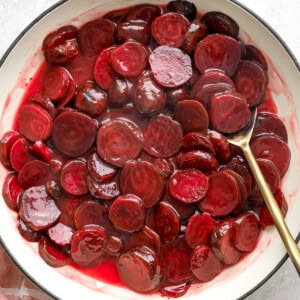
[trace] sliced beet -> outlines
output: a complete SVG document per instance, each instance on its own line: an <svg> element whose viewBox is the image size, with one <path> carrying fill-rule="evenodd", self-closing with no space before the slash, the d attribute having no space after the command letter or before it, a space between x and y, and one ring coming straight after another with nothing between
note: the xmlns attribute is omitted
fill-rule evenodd
<svg viewBox="0 0 300 300"><path fill-rule="evenodd" d="M161 159L157 158L152 160L152 163L154 166L158 171L164 178L168 178L173 174L174 170L174 166L169 160L165 159Z"/></svg>
<svg viewBox="0 0 300 300"><path fill-rule="evenodd" d="M55 146L63 153L69 156L73 157L77 157L82 155L90 149L93 144L95 140L96 132L96 123L89 116L79 112L71 111L65 111L56 117L53 123L52 132L52 139Z"/></svg>
<svg viewBox="0 0 300 300"><path fill-rule="evenodd" d="M168 10L172 12L175 12L180 13L186 17L190 21L194 20L196 16L197 12L197 8L196 8L195 4L192 3L188 1L184 0L180 1L177 0L173 1L168 2L167 7Z"/></svg>
<svg viewBox="0 0 300 300"><path fill-rule="evenodd" d="M205 245L209 246L210 245L211 235L214 228L217 222L208 214L204 213L205 214L195 214L189 218L185 232L187 244L192 248L194 249L198 247L198 246Z"/></svg>
<svg viewBox="0 0 300 300"><path fill-rule="evenodd" d="M89 190L93 197L97 198L97 199L105 201L106 200L112 200L119 196L120 194L120 190L118 182L116 179L106 182L102 182L98 180L98 179L92 176L88 176L87 179L87 183Z"/></svg>
<svg viewBox="0 0 300 300"><path fill-rule="evenodd" d="M131 92L130 85L126 79L121 78L117 78L113 84L109 87L108 92L108 98L107 96L108 101L108 105L111 107L116 108L125 106L131 99Z"/></svg>
<svg viewBox="0 0 300 300"><path fill-rule="evenodd" d="M233 234L232 241L234 246L239 250L243 252L252 252L257 244L259 235L260 235L261 229L258 216L254 213L250 212L244 212L237 217L235 221Z"/></svg>
<svg viewBox="0 0 300 300"><path fill-rule="evenodd" d="M231 92L223 92L225 93L216 94L211 98L210 105L209 114L210 122L214 129L220 132L230 134L228 133L233 133L241 129L246 126L249 121L251 116L251 112L248 107L247 101L238 94Z"/></svg>
<svg viewBox="0 0 300 300"><path fill-rule="evenodd" d="M203 212L206 212L216 217L225 216L231 213L239 203L240 197L239 188L237 183L235 179L229 174L224 171L218 171L220 172L213 173L208 176L208 189L204 197L198 204L199 209Z"/></svg>
<svg viewBox="0 0 300 300"><path fill-rule="evenodd" d="M95 56L99 54L102 50L111 46L114 44L114 40L113 36L115 29L116 25L109 20L100 18L102 19L97 19L86 23L79 29L77 37L79 46L81 52L88 56Z"/></svg>
<svg viewBox="0 0 300 300"><path fill-rule="evenodd" d="M117 264L118 272L122 282L133 290L141 293L144 292L148 292L154 290L158 288L163 277L163 269L158 256L149 248L144 246L142 247L134 248L120 255L118 258Z"/></svg>
<svg viewBox="0 0 300 300"><path fill-rule="evenodd" d="M191 256L191 269L195 277L202 282L206 282L211 280L213 279L221 272L222 268L222 264L220 260L215 254L211 247L208 245L201 245L194 250Z"/></svg>
<svg viewBox="0 0 300 300"><path fill-rule="evenodd" d="M128 160L137 158L141 152L142 144L142 134L140 129L135 123L124 118L118 118L102 125L98 133L97 140L97 154L104 160L108 163L113 165L117 167L123 167Z"/></svg>
<svg viewBox="0 0 300 300"><path fill-rule="evenodd" d="M97 263L101 260L105 250L106 240L106 233L103 227L95 225L90 225L78 230L74 231L71 242L71 256L74 262L79 265L86 266L92 265Z"/></svg>
<svg viewBox="0 0 300 300"><path fill-rule="evenodd" d="M174 112L174 118L181 124L183 128L186 133L196 131L207 130L208 128L209 121L207 112L204 106L199 102L195 100L182 100L175 105Z"/></svg>
<svg viewBox="0 0 300 300"><path fill-rule="evenodd" d="M143 149L150 155L159 158L167 158L172 156L178 152L181 146L183 134L182 129L179 123L173 120L169 117L164 115L159 115L149 121L148 125L144 134Z"/></svg>
<svg viewBox="0 0 300 300"><path fill-rule="evenodd" d="M69 245L70 244L73 233L73 229L71 227L59 222L58 223L48 229L48 235L52 241L61 246Z"/></svg>
<svg viewBox="0 0 300 300"><path fill-rule="evenodd" d="M230 145L226 137L222 134L214 130L209 129L207 132L207 136L208 136L213 145L215 150L215 154L218 160L222 163L226 163L230 160L231 156L231 152Z"/></svg>
<svg viewBox="0 0 300 300"><path fill-rule="evenodd" d="M165 45L178 48L182 46L184 42L185 35L189 28L190 24L189 20L186 17L179 13L174 12L170 12L162 15L158 17L152 22L151 27L152 36L156 41L159 45Z"/></svg>
<svg viewBox="0 0 300 300"><path fill-rule="evenodd" d="M11 166L10 161L10 154L12 145L20 138L20 134L16 131L12 130L5 132L1 138L0 143L0 162L7 168Z"/></svg>
<svg viewBox="0 0 300 300"><path fill-rule="evenodd" d="M136 77L144 71L148 64L149 51L144 45L138 42L131 40L133 41L128 41L120 45L115 49L112 52L110 56L110 62L113 69L120 75L127 77Z"/></svg>
<svg viewBox="0 0 300 300"><path fill-rule="evenodd" d="M178 298L184 296L188 291L191 285L190 281L189 283L185 282L180 284L164 283L160 288L160 292L165 296L169 298Z"/></svg>
<svg viewBox="0 0 300 300"><path fill-rule="evenodd" d="M27 104L22 107L20 114L20 133L24 135L28 139L33 142L40 140L44 141L50 137L52 128L52 124L53 120L50 114L46 110L39 106L35 104Z"/></svg>
<svg viewBox="0 0 300 300"><path fill-rule="evenodd" d="M154 19L162 14L162 8L156 5L146 4L139 4L141 5L136 5L131 8L128 13L126 17L126 21L131 21L142 20L150 24Z"/></svg>
<svg viewBox="0 0 300 300"><path fill-rule="evenodd" d="M158 234L159 235L162 242L163 243L168 243L174 241L177 237L179 233L180 229L180 222L178 213L174 210L174 208L167 203L163 202L160 202L155 206L154 213L153 217L154 229Z"/></svg>
<svg viewBox="0 0 300 300"><path fill-rule="evenodd" d="M37 242L42 238L43 234L43 232L39 231L35 231L30 228L22 219L18 219L18 227L17 227L19 232L24 239L29 242Z"/></svg>
<svg viewBox="0 0 300 300"><path fill-rule="evenodd" d="M88 194L89 191L87 183L87 170L86 163L84 160L80 159L75 159L67 162L62 168L60 174L60 183L64 190L70 194L76 196L82 196Z"/></svg>
<svg viewBox="0 0 300 300"><path fill-rule="evenodd" d="M256 62L244 60L240 62L234 75L233 80L235 84L237 92L241 94L247 101L249 106L252 107L259 105L264 99L265 94L268 80L267 72L258 64Z"/></svg>
<svg viewBox="0 0 300 300"><path fill-rule="evenodd" d="M258 137L251 142L250 145L254 155L257 158L265 158L270 160L277 166L279 170L280 176L283 176L286 172L290 163L291 153L287 143L282 140L275 135L269 134L271 135L263 135Z"/></svg>
<svg viewBox="0 0 300 300"><path fill-rule="evenodd" d="M243 54L242 59L247 60L252 60L259 63L264 69L266 72L268 69L268 64L266 59L261 50L254 46L255 45L246 44L243 48Z"/></svg>
<svg viewBox="0 0 300 300"><path fill-rule="evenodd" d="M73 77L69 74L69 84L66 93L62 99L57 103L56 108L59 109L59 108L67 106L67 104L69 104L75 95L76 93L77 86L75 81Z"/></svg>
<svg viewBox="0 0 300 300"><path fill-rule="evenodd" d="M120 9L107 12L103 17L105 19L107 19L115 23L116 24L118 24L124 21L128 13L128 9L124 8L126 9Z"/></svg>
<svg viewBox="0 0 300 300"><path fill-rule="evenodd" d="M123 240L117 236L109 236L107 241L106 248L107 253L114 256L118 256L124 252L125 246Z"/></svg>
<svg viewBox="0 0 300 300"><path fill-rule="evenodd" d="M25 190L20 198L19 205L19 214L22 220L32 229L36 231L41 231L49 228L56 222L59 217L61 213L57 207L54 200L47 193L44 185L37 186L31 187Z"/></svg>
<svg viewBox="0 0 300 300"><path fill-rule="evenodd" d="M7 206L11 209L17 211L18 207L19 197L23 191L23 188L19 185L17 173L8 173L5 178L2 188L2 196Z"/></svg>
<svg viewBox="0 0 300 300"><path fill-rule="evenodd" d="M207 36L198 43L195 50L194 57L195 64L200 73L204 73L206 71L210 69L220 69L225 71L228 76L232 76L236 70L240 60L241 56L241 47L239 43L232 37L216 33Z"/></svg>
<svg viewBox="0 0 300 300"><path fill-rule="evenodd" d="M170 179L169 182L169 191L172 196L178 200L187 203L194 203L200 201L205 195L208 189L208 180L207 176L202 173L202 172L195 169L187 169L176 172Z"/></svg>
<svg viewBox="0 0 300 300"><path fill-rule="evenodd" d="M123 194L134 194L138 196L142 199L144 203L147 208L151 207L159 201L162 195L164 188L164 179L155 167L150 163L146 161L136 160L131 160L126 163L121 173L120 180L120 188Z"/></svg>
<svg viewBox="0 0 300 300"><path fill-rule="evenodd" d="M187 84L182 85L182 86L174 88L170 88L166 90L167 104L168 108L172 111L173 111L177 103L182 100L187 99L189 94L189 89Z"/></svg>
<svg viewBox="0 0 300 300"><path fill-rule="evenodd" d="M214 145L208 135L202 132L190 132L183 136L183 144L182 146L184 150L200 150L205 151L212 154L215 154L215 149Z"/></svg>
<svg viewBox="0 0 300 300"><path fill-rule="evenodd" d="M41 160L46 161L44 162L50 163L52 158L52 150L48 147L41 141L36 141L33 145L29 146L29 150L30 154Z"/></svg>
<svg viewBox="0 0 300 300"><path fill-rule="evenodd" d="M20 138L16 140L12 146L10 152L10 163L14 170L19 171L20 171L29 158L28 147L28 143L26 139L24 138Z"/></svg>
<svg viewBox="0 0 300 300"><path fill-rule="evenodd" d="M180 86L185 83L191 78L192 74L192 66L191 59L188 54L185 53L180 49L164 45L165 46L160 46L154 49L154 51L150 54L149 59L150 66L154 77L157 82L162 86L171 88Z"/></svg>

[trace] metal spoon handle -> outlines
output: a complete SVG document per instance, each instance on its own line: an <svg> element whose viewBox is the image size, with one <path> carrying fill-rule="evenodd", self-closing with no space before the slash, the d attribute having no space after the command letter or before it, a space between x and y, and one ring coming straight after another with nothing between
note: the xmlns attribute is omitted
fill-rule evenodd
<svg viewBox="0 0 300 300"><path fill-rule="evenodd" d="M248 143L247 145L243 145L242 149L249 166L260 190L266 205L270 213L288 253L300 276L300 252L295 241L292 236L287 225L279 207L260 169Z"/></svg>

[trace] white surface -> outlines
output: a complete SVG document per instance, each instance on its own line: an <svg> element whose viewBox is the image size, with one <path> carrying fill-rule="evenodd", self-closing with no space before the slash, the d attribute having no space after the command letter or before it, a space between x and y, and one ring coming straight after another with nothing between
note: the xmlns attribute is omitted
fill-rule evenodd
<svg viewBox="0 0 300 300"><path fill-rule="evenodd" d="M284 0L242 0L241 3L248 7L272 26L286 43L300 63L300 37L299 33L300 17L300 2L294 0L288 3ZM36 17L43 11L59 1L53 0L39 0L34 2L34 4L28 4L28 1L20 0L14 0L6 1L0 0L0 34L1 38L0 49L0 56L2 56L11 43L24 28ZM300 291L299 279L290 261L291 260L287 260L283 267L262 287L247 299L269 299L280 300L285 298L293 300L299 299Z"/></svg>

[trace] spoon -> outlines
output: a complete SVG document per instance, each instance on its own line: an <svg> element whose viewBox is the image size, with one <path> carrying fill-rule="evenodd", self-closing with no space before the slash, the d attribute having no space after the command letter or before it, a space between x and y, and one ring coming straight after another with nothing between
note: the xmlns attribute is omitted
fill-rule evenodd
<svg viewBox="0 0 300 300"><path fill-rule="evenodd" d="M242 150L257 184L262 195L266 205L271 215L275 225L280 235L286 249L292 261L298 272L299 277L300 275L300 252L295 241L292 236L287 225L279 207L257 163L249 144L252 134L257 114L257 109L255 109L248 124L245 128L238 132L234 134L227 136L229 142L233 145L237 146Z"/></svg>

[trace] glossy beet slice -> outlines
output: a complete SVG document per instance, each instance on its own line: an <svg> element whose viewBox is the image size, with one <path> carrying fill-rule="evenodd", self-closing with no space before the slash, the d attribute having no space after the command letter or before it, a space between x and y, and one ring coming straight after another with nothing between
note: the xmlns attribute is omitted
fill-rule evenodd
<svg viewBox="0 0 300 300"><path fill-rule="evenodd" d="M93 144L95 140L96 132L96 123L89 116L79 112L71 111L65 111L57 116L53 122L52 135L52 139L55 146L63 153L67 155L72 157L76 157L80 156L89 150Z"/></svg>
<svg viewBox="0 0 300 300"><path fill-rule="evenodd" d="M10 152L10 163L14 170L18 171L22 170L21 169L28 160L29 159L28 146L27 140L24 138L20 138L16 140L12 146Z"/></svg>
<svg viewBox="0 0 300 300"><path fill-rule="evenodd" d="M189 28L190 24L187 18L181 14L175 12L170 12L162 15L158 17L153 21L151 25L151 29L152 35L156 42L161 45L165 45L178 48L182 46L184 42L184 37Z"/></svg>
<svg viewBox="0 0 300 300"><path fill-rule="evenodd" d="M220 260L215 254L212 248L208 245L200 245L200 246L196 248L193 252L191 256L191 269L195 277L199 280L203 282L205 282L209 281L213 279L221 272L222 268L222 264Z"/></svg>
<svg viewBox="0 0 300 300"><path fill-rule="evenodd" d="M250 144L253 153L256 158L265 158L270 160L277 166L279 170L280 176L283 176L286 172L290 163L291 155L290 149L287 144L275 135L262 135L253 140Z"/></svg>
<svg viewBox="0 0 300 300"><path fill-rule="evenodd" d="M124 252L125 245L122 239L116 236L109 236L107 242L106 249L107 253L114 256L118 256Z"/></svg>
<svg viewBox="0 0 300 300"><path fill-rule="evenodd" d="M77 86L75 81L73 77L69 74L69 84L66 93L62 99L57 103L56 108L59 109L59 108L67 106L67 104L69 104L75 95L76 94Z"/></svg>
<svg viewBox="0 0 300 300"><path fill-rule="evenodd" d="M154 19L162 14L162 8L156 5L146 4L142 4L140 5L136 5L131 8L128 13L126 17L126 21L131 21L142 20L150 24Z"/></svg>
<svg viewBox="0 0 300 300"><path fill-rule="evenodd" d="M191 285L191 283L187 282L179 284L165 283L160 287L160 292L165 296L171 298L178 298L184 296L188 291Z"/></svg>
<svg viewBox="0 0 300 300"><path fill-rule="evenodd" d="M205 133L201 132L190 132L183 136L183 144L182 146L184 150L200 150L205 151L212 154L215 154L215 149L213 144L209 137Z"/></svg>
<svg viewBox="0 0 300 300"><path fill-rule="evenodd" d="M185 53L180 49L168 46L159 46L150 54L149 59L150 66L154 77L157 82L161 85L165 87L176 87L180 86L185 83L191 78L192 74L192 64L189 55Z"/></svg>
<svg viewBox="0 0 300 300"><path fill-rule="evenodd" d="M169 116L159 115L149 121L148 125L144 134L143 149L150 155L159 158L166 158L171 157L177 153L181 147L183 134L182 129L179 123L171 119Z"/></svg>
<svg viewBox="0 0 300 300"><path fill-rule="evenodd" d="M105 19L107 19L115 23L115 24L119 24L119 23L124 21L128 13L128 9L124 8L126 9L120 9L107 12L103 17Z"/></svg>
<svg viewBox="0 0 300 300"><path fill-rule="evenodd" d="M9 167L11 166L10 161L10 154L12 145L20 138L20 134L16 131L12 130L5 132L1 138L0 143L0 161L5 167Z"/></svg>
<svg viewBox="0 0 300 300"><path fill-rule="evenodd" d="M109 87L108 92L108 104L109 106L114 108L123 107L131 100L131 92L130 85L126 79L121 78L117 78L113 84Z"/></svg>
<svg viewBox="0 0 300 300"><path fill-rule="evenodd" d="M127 77L136 77L144 71L148 64L149 51L144 45L135 41L127 41L116 48L112 52L110 56L110 62L113 69L120 75Z"/></svg>
<svg viewBox="0 0 300 300"><path fill-rule="evenodd" d="M2 196L7 206L11 209L17 211L19 198L20 194L23 192L23 188L19 185L17 173L10 173L6 175L2 188Z"/></svg>
<svg viewBox="0 0 300 300"><path fill-rule="evenodd" d="M48 229L48 235L52 241L61 246L65 246L70 244L73 233L73 229L71 227L59 222L58 223Z"/></svg>
<svg viewBox="0 0 300 300"><path fill-rule="evenodd" d="M157 158L152 160L152 163L154 166L158 171L164 178L168 178L173 174L174 170L174 166L169 160L165 159L161 159Z"/></svg>
<svg viewBox="0 0 300 300"><path fill-rule="evenodd" d="M95 225L91 225L75 231L74 231L71 242L71 256L74 262L79 265L86 266L92 265L97 263L101 259L103 255L105 250L106 240L106 233L103 227Z"/></svg>
<svg viewBox="0 0 300 300"><path fill-rule="evenodd" d="M146 161L132 160L126 163L121 173L120 180L120 188L123 194L134 194L138 196L143 200L145 207L149 208L159 201L162 195L164 188L164 179L155 167L150 163Z"/></svg>
<svg viewBox="0 0 300 300"><path fill-rule="evenodd" d="M19 207L19 214L22 220L32 229L36 231L39 231L47 229L55 223L59 217L61 213L57 207L54 200L47 193L44 185L40 185L29 188L25 190L20 198Z"/></svg>
<svg viewBox="0 0 300 300"><path fill-rule="evenodd" d="M87 184L90 192L92 196L98 199L103 200L112 200L116 198L116 197L120 195L120 190L118 182L116 179L106 182L102 182L92 176L88 176L87 179Z"/></svg>
<svg viewBox="0 0 300 300"><path fill-rule="evenodd" d="M241 129L246 126L249 121L251 116L251 112L248 107L247 101L239 95L235 93L229 92L225 92L223 93L217 94L212 97L210 103L209 116L210 122L214 129L220 132L228 134L233 133Z"/></svg>
<svg viewBox="0 0 300 300"><path fill-rule="evenodd" d="M169 182L169 191L172 196L178 200L187 203L194 203L200 201L205 195L208 189L208 180L207 176L202 173L202 172L195 169L187 169L176 172L170 179Z"/></svg>
<svg viewBox="0 0 300 300"><path fill-rule="evenodd" d="M194 249L198 247L198 246L205 245L209 246L210 245L211 235L214 228L217 222L208 214L204 213L205 214L195 214L189 218L185 233L186 237L186 240L189 246Z"/></svg>
<svg viewBox="0 0 300 300"><path fill-rule="evenodd" d="M204 73L206 71L210 69L220 69L225 71L228 76L232 76L234 73L239 63L241 55L241 46L234 38L220 34L215 34L209 35L200 41L197 45L195 50L194 57L195 64L200 73Z"/></svg>
<svg viewBox="0 0 300 300"><path fill-rule="evenodd" d="M231 152L230 145L226 137L222 134L214 130L209 129L207 132L207 135L213 145L215 150L215 154L218 160L222 163L226 163L230 160L231 156Z"/></svg>
<svg viewBox="0 0 300 300"><path fill-rule="evenodd" d="M35 104L27 104L22 107L20 114L20 123L19 127L20 133L24 135L28 139L33 142L40 140L44 141L50 137L52 128L52 122L53 120L50 114L46 110L39 106Z"/></svg>
<svg viewBox="0 0 300 300"><path fill-rule="evenodd" d="M148 292L154 290L158 288L163 277L163 269L159 259L158 255L149 248L144 246L132 249L120 255L118 259L117 264L118 272L122 282L133 290L141 293L144 292Z"/></svg>
<svg viewBox="0 0 300 300"><path fill-rule="evenodd" d="M172 12L175 12L183 14L189 21L191 21L196 18L197 10L196 5L188 1L183 0L181 1L176 0L174 1L170 1L167 5L167 9Z"/></svg>
<svg viewBox="0 0 300 300"><path fill-rule="evenodd" d="M168 108L172 111L174 110L176 104L180 101L188 98L189 93L189 89L187 84L185 84L179 87L173 88L171 88L166 90L167 104Z"/></svg>
<svg viewBox="0 0 300 300"><path fill-rule="evenodd" d="M253 45L248 44L243 46L243 54L242 59L245 60L252 60L260 64L264 69L266 72L268 69L268 64L266 59L262 51Z"/></svg>
<svg viewBox="0 0 300 300"><path fill-rule="evenodd" d="M43 232L39 231L35 231L33 230L28 226L26 224L22 219L18 219L18 227L17 227L19 232L24 239L29 242L37 242L42 238L43 234Z"/></svg>
<svg viewBox="0 0 300 300"><path fill-rule="evenodd" d="M219 259L223 262L228 265L235 264L237 263L241 256L241 252L235 248L233 244L233 240L235 221L233 218L227 218L220 221L213 231L211 241L211 245L215 253Z"/></svg>
<svg viewBox="0 0 300 300"><path fill-rule="evenodd" d="M235 179L230 175L224 171L219 171L208 176L208 189L204 197L198 204L199 209L212 215L217 217L221 216L225 216L231 213L238 204L240 199L239 188L237 183Z"/></svg>
<svg viewBox="0 0 300 300"><path fill-rule="evenodd" d="M137 158L141 152L142 146L142 134L140 128L133 122L123 118L118 119L118 118L102 125L98 133L97 140L97 154L104 160L108 163L113 165L117 167L123 167L128 160Z"/></svg>
<svg viewBox="0 0 300 300"><path fill-rule="evenodd" d="M41 160L46 161L44 162L50 163L52 158L52 150L48 147L41 141L36 141L33 145L29 146L29 150L30 154Z"/></svg>
<svg viewBox="0 0 300 300"><path fill-rule="evenodd" d="M237 217L235 221L234 227L233 238L232 237L233 244L237 249L243 252L249 252L253 251L258 241L259 236L261 231L261 227L260 225L258 216L254 213L250 212L244 212Z"/></svg>
<svg viewBox="0 0 300 300"><path fill-rule="evenodd" d="M84 24L79 30L77 37L79 46L82 53L88 56L95 56L99 54L102 50L111 46L114 44L114 40L113 35L116 27L114 23L109 20L105 19L97 19Z"/></svg>

